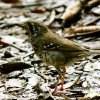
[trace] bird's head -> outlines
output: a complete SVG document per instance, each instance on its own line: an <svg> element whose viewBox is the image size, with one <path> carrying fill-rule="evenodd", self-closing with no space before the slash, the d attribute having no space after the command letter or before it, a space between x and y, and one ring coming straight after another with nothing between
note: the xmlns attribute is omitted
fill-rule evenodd
<svg viewBox="0 0 100 100"><path fill-rule="evenodd" d="M26 27L25 28L32 37L34 37L45 34L48 30L48 28L46 26L39 22L31 20L30 20L28 21L27 21L22 24L24 26L22 27Z"/></svg>

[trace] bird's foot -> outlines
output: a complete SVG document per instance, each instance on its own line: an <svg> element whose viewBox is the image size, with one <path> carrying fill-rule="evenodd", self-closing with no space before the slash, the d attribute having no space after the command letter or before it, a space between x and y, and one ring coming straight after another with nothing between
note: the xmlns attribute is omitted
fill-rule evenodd
<svg viewBox="0 0 100 100"><path fill-rule="evenodd" d="M59 91L63 91L64 89L62 84L60 88L59 86L54 88L53 93L55 94Z"/></svg>
<svg viewBox="0 0 100 100"><path fill-rule="evenodd" d="M60 91L64 90L63 86L62 84L59 90L62 90Z"/></svg>
<svg viewBox="0 0 100 100"><path fill-rule="evenodd" d="M58 88L56 86L53 91L54 94L56 94L58 90Z"/></svg>

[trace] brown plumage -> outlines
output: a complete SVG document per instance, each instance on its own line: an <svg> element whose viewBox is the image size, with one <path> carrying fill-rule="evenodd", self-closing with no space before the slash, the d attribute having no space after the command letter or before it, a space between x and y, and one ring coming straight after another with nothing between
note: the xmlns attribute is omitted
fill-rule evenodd
<svg viewBox="0 0 100 100"><path fill-rule="evenodd" d="M31 21L27 21L22 25L25 26L27 31L28 31L29 35L29 38L33 47L35 52L41 60L45 63L49 65L53 65L57 70L59 74L59 79L57 81L54 92L58 91L57 90L57 85L60 78L61 78L62 82L61 90L62 89L63 89L64 80L65 74L66 73L65 66L68 66L74 64L74 62L75 62L80 59L89 55L91 54L87 51L87 50L75 43L70 40L63 38L54 33L47 27L41 23L36 21L33 21L29 20ZM62 75L62 71L63 69L63 73Z"/></svg>

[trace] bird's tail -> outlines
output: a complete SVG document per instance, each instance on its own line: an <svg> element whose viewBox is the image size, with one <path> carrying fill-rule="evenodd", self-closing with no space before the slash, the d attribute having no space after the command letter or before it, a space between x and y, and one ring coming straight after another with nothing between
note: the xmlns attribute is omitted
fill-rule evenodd
<svg viewBox="0 0 100 100"><path fill-rule="evenodd" d="M92 49L88 51L92 54L100 54L100 50L99 49L95 50L92 50Z"/></svg>

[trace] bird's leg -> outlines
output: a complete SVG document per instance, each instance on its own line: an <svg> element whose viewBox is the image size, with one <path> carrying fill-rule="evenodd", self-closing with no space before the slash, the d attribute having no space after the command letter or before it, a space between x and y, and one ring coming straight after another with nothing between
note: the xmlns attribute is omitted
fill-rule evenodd
<svg viewBox="0 0 100 100"><path fill-rule="evenodd" d="M45 66L45 70L49 70L48 64L45 63L44 66Z"/></svg>
<svg viewBox="0 0 100 100"><path fill-rule="evenodd" d="M57 93L57 87L59 82L60 76L58 76L58 78L54 89L53 93Z"/></svg>
<svg viewBox="0 0 100 100"><path fill-rule="evenodd" d="M66 72L66 68L64 66L63 71L63 75L62 76L64 77L61 77L62 82L60 90L63 90L64 80Z"/></svg>
<svg viewBox="0 0 100 100"><path fill-rule="evenodd" d="M59 81L60 78L62 78L62 74L60 69L57 69L57 71L59 75L54 89L53 93L57 93L57 88Z"/></svg>

